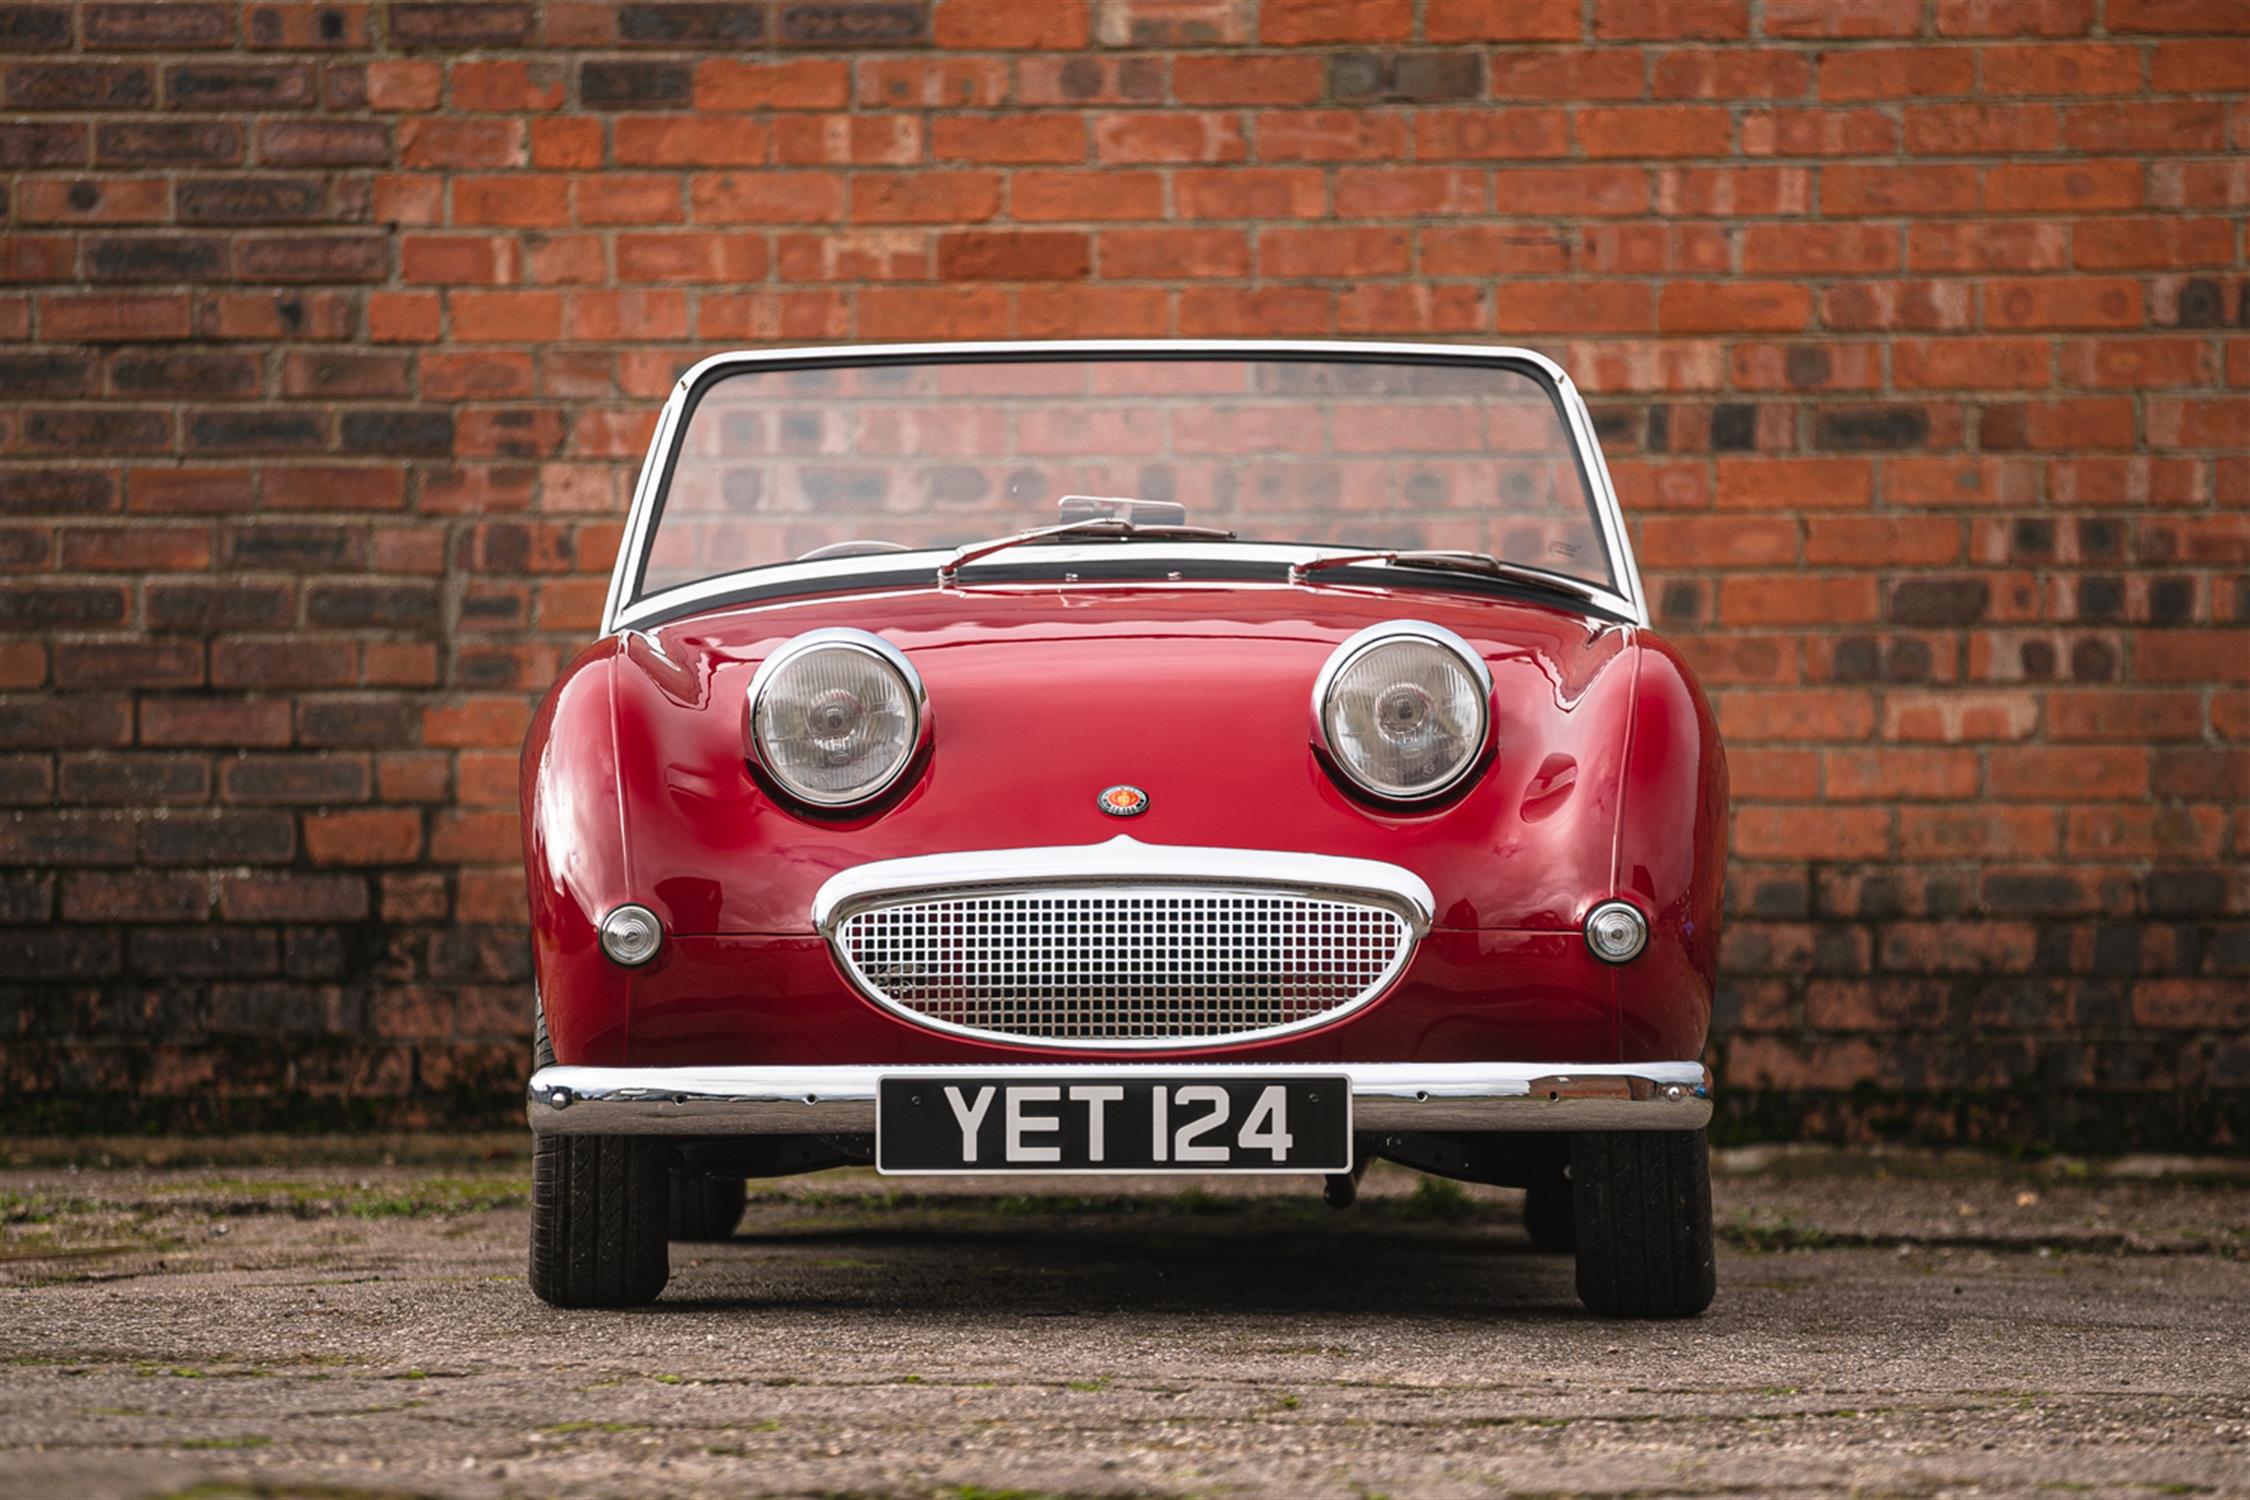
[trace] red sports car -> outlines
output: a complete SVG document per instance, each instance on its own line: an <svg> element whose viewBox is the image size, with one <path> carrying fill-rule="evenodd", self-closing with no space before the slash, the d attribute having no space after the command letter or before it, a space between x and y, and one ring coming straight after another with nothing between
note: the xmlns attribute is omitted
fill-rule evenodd
<svg viewBox="0 0 2250 1500"><path fill-rule="evenodd" d="M668 1241L730 1234L749 1178L866 1161L885 1173L1287 1173L1321 1177L1343 1203L1372 1158L1525 1190L1533 1238L1574 1252L1581 1300L1605 1315L1693 1315L1714 1295L1704 1051L1718 946L1728 785L1712 715L1679 654L1652 633L1628 537L1586 408L1560 368L1525 350L1379 344L1148 342L856 347L722 355L692 369L665 405L626 525L599 639L567 668L530 730L520 782L537 979L532 1287L564 1306L646 1303L666 1285Z"/></svg>

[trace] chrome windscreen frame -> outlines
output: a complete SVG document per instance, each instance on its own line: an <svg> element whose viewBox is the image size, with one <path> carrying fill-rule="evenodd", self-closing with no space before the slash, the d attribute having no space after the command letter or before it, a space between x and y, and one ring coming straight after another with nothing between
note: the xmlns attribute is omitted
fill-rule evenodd
<svg viewBox="0 0 2250 1500"><path fill-rule="evenodd" d="M1239 359L1336 357L1349 360L1530 367L1552 385L1572 439L1617 582L1615 589L1574 579L1604 612L1646 628L1650 619L1632 545L1588 409L1568 375L1550 359L1532 350L1507 346L1292 340L1085 340L981 342L810 347L726 353L704 359L680 378L663 407L634 490L603 613L602 633L612 634L727 600L753 579L764 588L923 588L935 585L937 567L952 547L776 564L713 577L636 599L634 595L652 542L661 489L692 398L710 378L739 371L904 362L1136 357ZM1132 543L1134 557L1155 565L1293 564L1362 552L1360 546L1149 541ZM1117 560L1116 545L1049 544L1038 549L1041 560L1064 570ZM1445 587L1449 578L1423 570L1397 568L1401 585L1420 588Z"/></svg>

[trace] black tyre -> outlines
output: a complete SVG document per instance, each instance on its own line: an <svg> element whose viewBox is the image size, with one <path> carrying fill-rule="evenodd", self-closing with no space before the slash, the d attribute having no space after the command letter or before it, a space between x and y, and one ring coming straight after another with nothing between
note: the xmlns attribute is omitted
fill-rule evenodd
<svg viewBox="0 0 2250 1500"><path fill-rule="evenodd" d="M666 1235L668 1148L662 1140L631 1137L546 1135L535 1142L530 1273L532 1289L542 1300L559 1307L624 1307L650 1303L669 1280Z"/></svg>
<svg viewBox="0 0 2250 1500"><path fill-rule="evenodd" d="M1525 1228L1536 1249L1550 1253L1569 1253L1575 1245L1572 1196L1568 1184L1557 1184L1531 1187L1526 1192L1523 1216Z"/></svg>
<svg viewBox="0 0 2250 1500"><path fill-rule="evenodd" d="M1578 1295L1590 1310L1603 1316L1645 1318L1694 1316L1708 1308L1716 1289L1708 1153L1705 1132L1587 1132L1572 1136L1571 1187Z"/></svg>
<svg viewBox="0 0 2250 1500"><path fill-rule="evenodd" d="M713 1242L731 1239L745 1212L746 1190L744 1179L684 1175L674 1172L669 1181L669 1240L683 1242Z"/></svg>

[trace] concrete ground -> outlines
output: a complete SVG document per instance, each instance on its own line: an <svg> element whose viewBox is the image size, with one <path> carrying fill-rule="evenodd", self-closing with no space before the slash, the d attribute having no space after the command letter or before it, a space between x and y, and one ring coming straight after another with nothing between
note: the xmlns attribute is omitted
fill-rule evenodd
<svg viewBox="0 0 2250 1500"><path fill-rule="evenodd" d="M418 1146L420 1160L236 1165L223 1147L202 1165L60 1166L96 1148L8 1146L0 1181L0 1494L94 1496L722 1495L1293 1494L2250 1493L2250 1182L2236 1170L2018 1168L1974 1160L1737 1154L1722 1160L1720 1296L1709 1316L1684 1324L1601 1323L1577 1309L1568 1260L1534 1253L1516 1223L1516 1194L1438 1185L1378 1167L1358 1208L1334 1214L1295 1181L1177 1184L885 1182L862 1172L766 1184L734 1243L675 1249L672 1287L652 1311L563 1314L534 1302L523 1283L526 1175L519 1139Z"/></svg>

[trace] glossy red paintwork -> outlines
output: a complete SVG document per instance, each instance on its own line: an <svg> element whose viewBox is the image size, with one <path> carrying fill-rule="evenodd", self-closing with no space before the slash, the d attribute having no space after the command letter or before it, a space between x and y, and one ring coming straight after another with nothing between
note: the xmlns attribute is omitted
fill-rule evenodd
<svg viewBox="0 0 2250 1500"><path fill-rule="evenodd" d="M1087 1054L982 1043L918 1029L856 994L811 928L812 896L834 872L873 860L948 851L1102 842L1124 831L1147 843L1306 851L1388 861L1417 873L1436 894L1436 928L1386 996L1330 1027L1266 1043L1145 1056L1240 1056L1276 1060L1676 1060L1699 1054L1709 1019L1724 857L1725 767L1710 713L1676 653L1648 633L1554 608L1435 588L1392 590L1268 584L1055 584L852 593L710 612L594 645L571 666L542 709L526 747L523 788L536 960L551 1034L561 1061L594 1064L941 1062ZM763 792L743 759L742 715L749 678L768 652L802 631L836 624L876 631L906 653L926 682L934 731L926 758L876 813L840 820L798 812ZM1368 624L1421 619L1455 630L1488 662L1495 680L1495 754L1470 787L1434 810L1377 809L1342 790L1311 748L1311 683L1334 646ZM1590 907L1616 894L1638 902L1653 921L1648 951L1619 969L1592 960L1577 933ZM670 938L658 961L629 975L599 955L593 922L625 899L656 910ZM1101 791L1123 781L1149 792L1149 811L1123 824L1096 807Z"/></svg>

